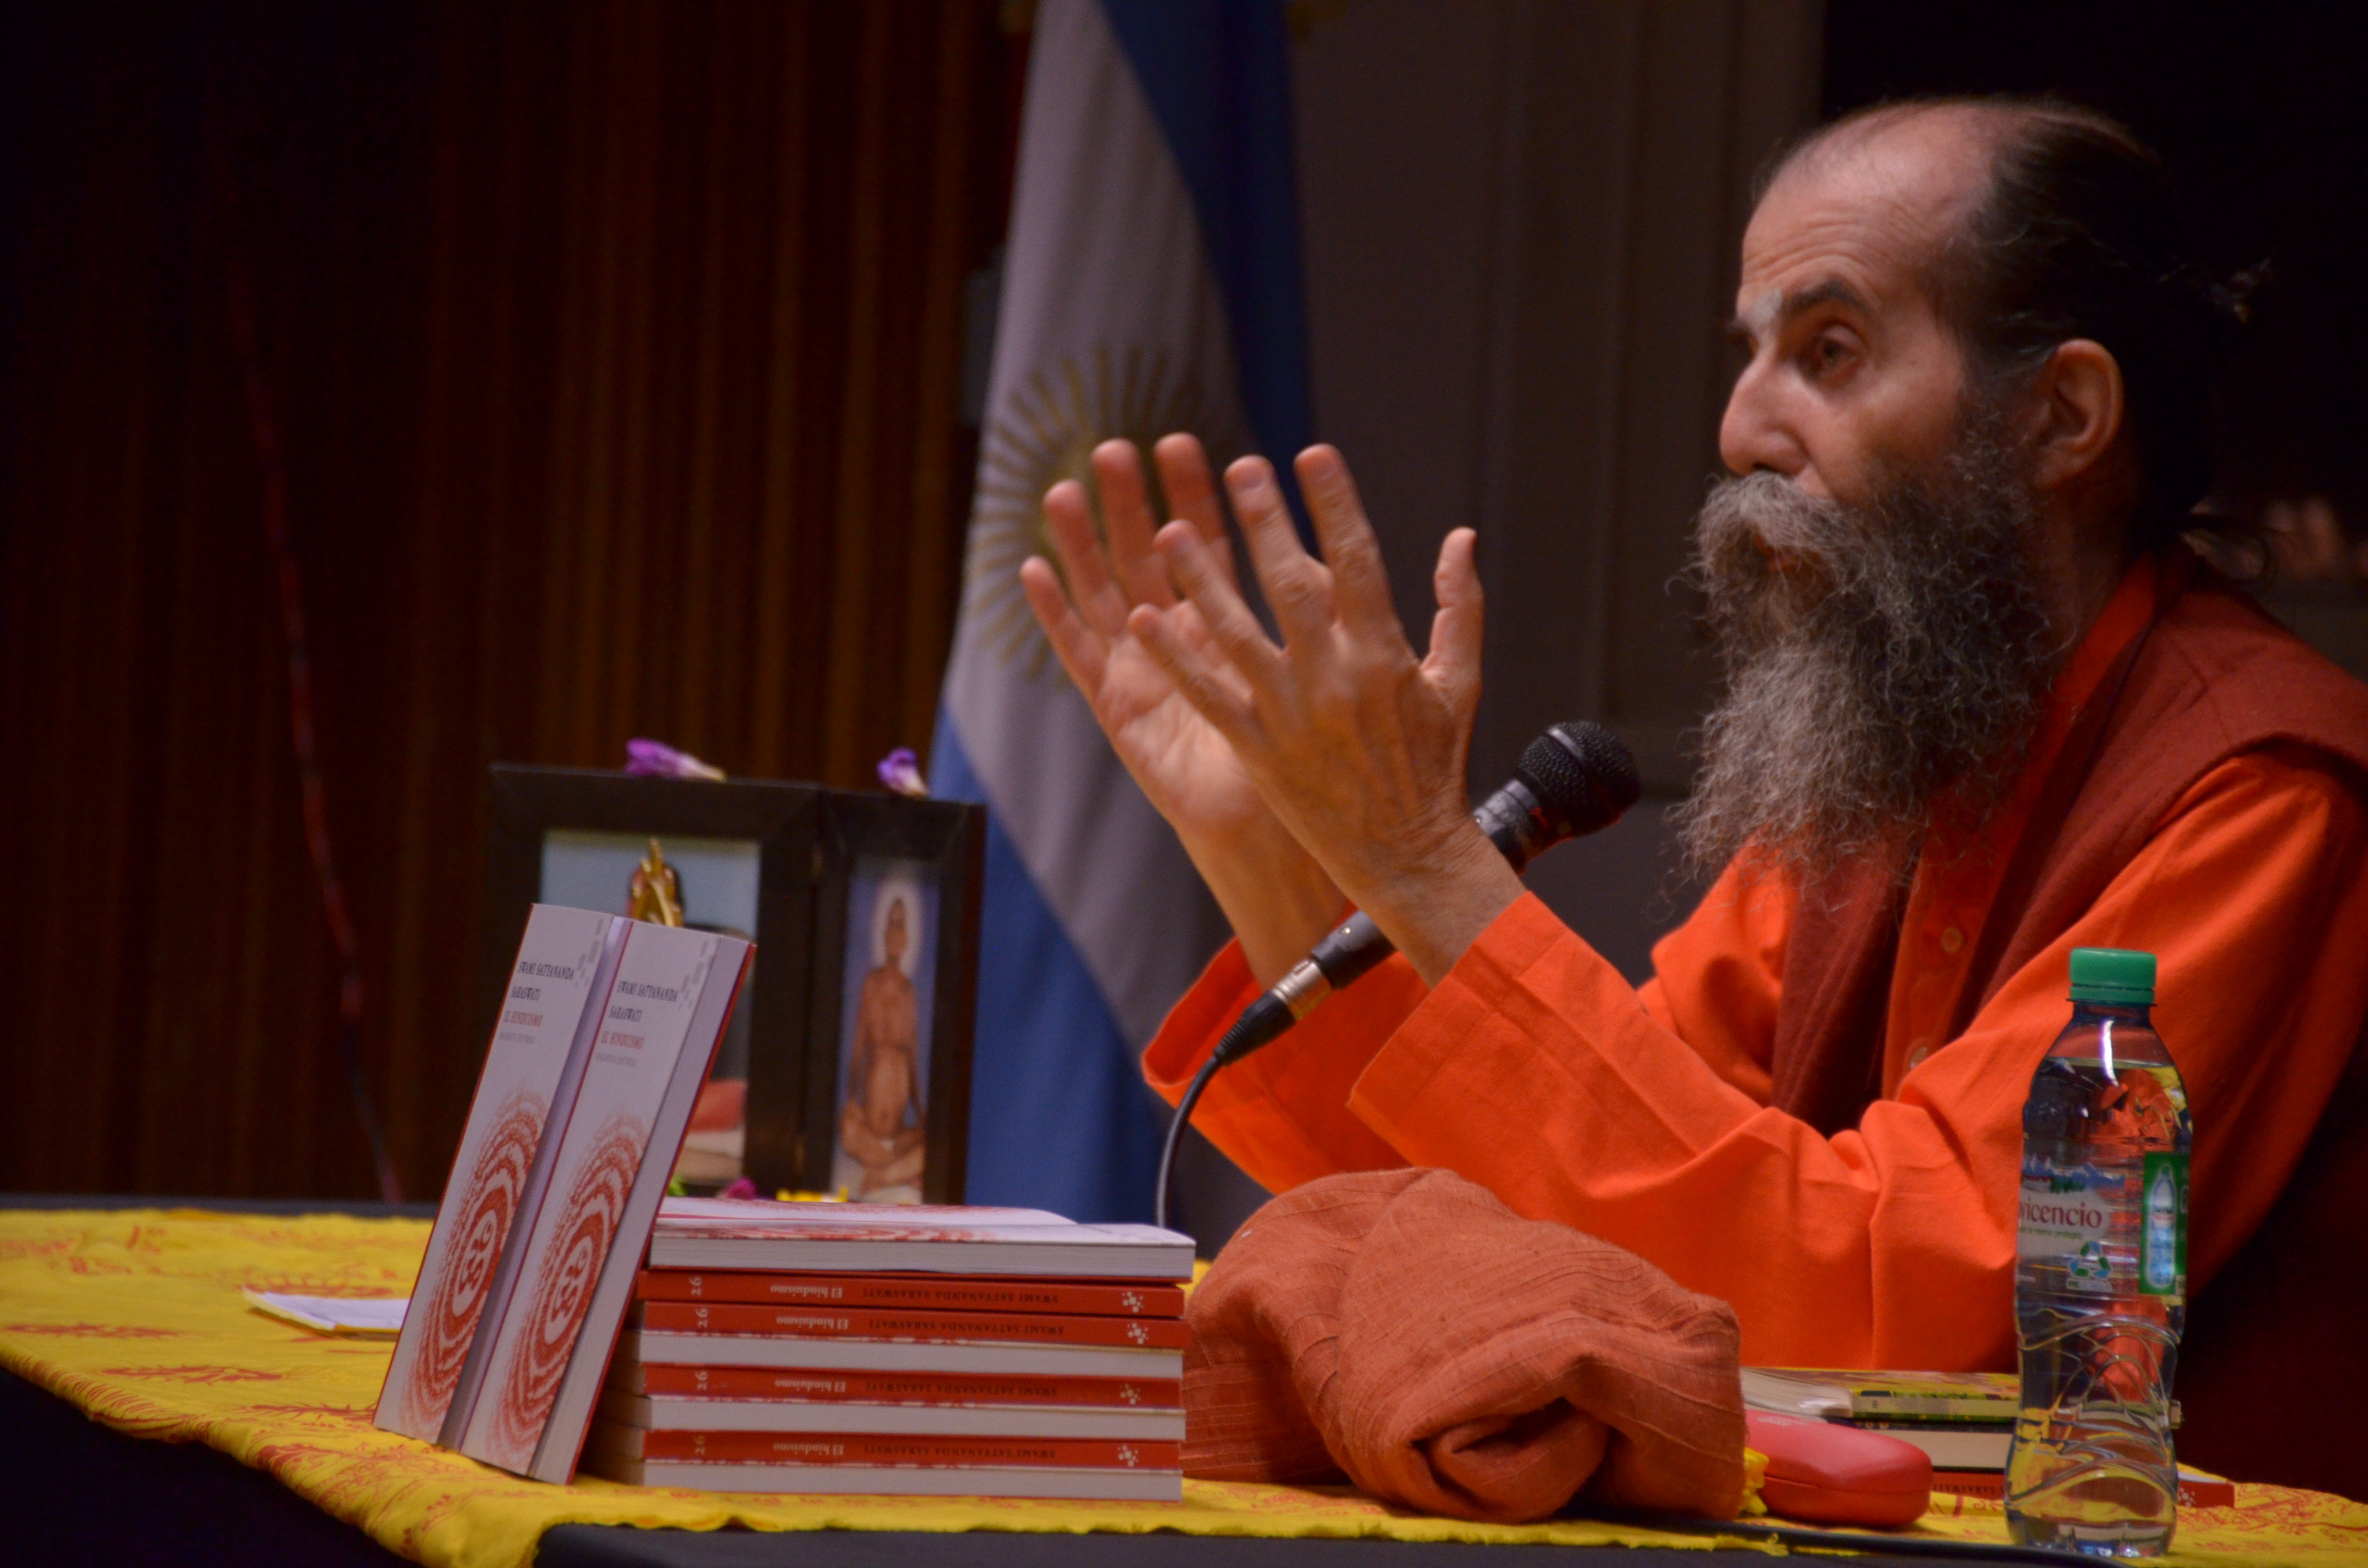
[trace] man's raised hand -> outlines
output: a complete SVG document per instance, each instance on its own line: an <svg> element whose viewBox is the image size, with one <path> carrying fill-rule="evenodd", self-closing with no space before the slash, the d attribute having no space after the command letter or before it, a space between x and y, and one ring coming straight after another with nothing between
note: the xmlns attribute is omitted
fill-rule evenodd
<svg viewBox="0 0 2368 1568"><path fill-rule="evenodd" d="M1062 569L1033 556L1020 569L1023 590L1054 652L1144 795L1172 825L1229 918L1255 973L1269 983L1315 943L1339 913L1340 894L1269 808L1227 739L1180 695L1165 667L1148 653L1131 616L1149 616L1177 646L1205 650L1209 635L1200 609L1177 599L1153 542L1156 526L1136 449L1128 441L1100 443L1090 459L1108 541L1104 550L1083 484L1065 480L1047 492L1044 506ZM1170 435L1155 445L1154 458L1175 525L1198 541L1200 562L1232 591L1235 584L1219 498L1200 443L1190 435Z"/></svg>
<svg viewBox="0 0 2368 1568"><path fill-rule="evenodd" d="M1226 486L1283 642L1277 647L1244 603L1229 566L1197 528L1172 523L1156 536L1157 550L1187 602L1174 608L1139 603L1126 625L1200 717L1224 740L1275 816L1435 984L1475 937L1520 893L1518 881L1470 819L1464 767L1479 689L1482 605L1471 530L1454 529L1443 541L1433 582L1438 606L1427 654L1417 660L1393 609L1379 550L1345 464L1334 449L1318 445L1301 454L1296 468L1325 557L1319 562L1303 550L1269 465L1246 458L1228 468Z"/></svg>

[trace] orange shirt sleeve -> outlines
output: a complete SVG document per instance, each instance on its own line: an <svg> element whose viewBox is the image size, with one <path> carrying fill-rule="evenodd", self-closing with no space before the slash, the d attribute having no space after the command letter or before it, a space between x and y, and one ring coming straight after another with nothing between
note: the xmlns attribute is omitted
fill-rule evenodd
<svg viewBox="0 0 2368 1568"><path fill-rule="evenodd" d="M1349 1110L1349 1091L1377 1050L1393 1035L1427 993L1420 978L1402 956L1393 956L1273 1043L1219 1072L1196 1108L1193 1125L1269 1192L1279 1192L1335 1171L1391 1168L1407 1162ZM1228 943L1168 1016L1144 1057L1144 1072L1152 1087L1174 1105L1225 1030L1259 992L1237 943Z"/></svg>
<svg viewBox="0 0 2368 1568"><path fill-rule="evenodd" d="M1195 1112L1194 1126L1271 1192L1336 1171L1385 1168L1406 1161L1349 1108L1350 1092L1377 1052L1429 994L1407 960L1395 956L1269 1046L1224 1071L1212 1080ZM1747 882L1731 871L1717 882L1685 923L1655 946L1656 974L1633 998L1663 1030L1686 1041L1716 1074L1764 1103L1791 897L1764 879ZM1172 1106L1220 1038L1258 992L1237 944L1228 944L1170 1014L1143 1059L1146 1079Z"/></svg>
<svg viewBox="0 0 2368 1568"><path fill-rule="evenodd" d="M2309 760L2266 752L2231 760L2195 785L2082 922L1998 991L1963 1036L1920 1064L1852 1131L1826 1139L1753 1093L1750 1009L1765 1005L1765 954L1664 944L1657 1010L1531 897L1508 909L1373 1055L1349 1094L1354 1113L1407 1162L1458 1169L1529 1215L1557 1219L1628 1246L1738 1310L1746 1362L1953 1369L2009 1363L2013 1214L2021 1101L2037 1060L2066 1018L2066 955L2073 945L2146 948L2160 960L2158 1023L2186 1079L2197 1130L2192 1280L2200 1286L2251 1230L2290 1173L2368 1014L2368 826L2359 801ZM1756 931L1745 911L1727 929L1742 938Z"/></svg>

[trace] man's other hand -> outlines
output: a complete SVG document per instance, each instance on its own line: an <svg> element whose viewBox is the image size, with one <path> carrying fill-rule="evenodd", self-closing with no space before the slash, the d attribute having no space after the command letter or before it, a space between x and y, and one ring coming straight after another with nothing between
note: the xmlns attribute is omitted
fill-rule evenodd
<svg viewBox="0 0 2368 1568"><path fill-rule="evenodd" d="M1394 611L1380 551L1344 461L1332 447L1314 446L1295 464L1324 554L1320 562L1303 550L1270 466L1246 457L1227 469L1226 487L1284 641L1277 647L1244 603L1229 562L1198 525L1173 522L1156 537L1156 549L1186 599L1170 605L1141 594L1125 624L1198 716L1224 742L1269 809L1433 984L1520 892L1518 880L1471 820L1464 769L1479 688L1483 604L1471 529L1454 529L1443 541L1433 580L1438 608L1427 654L1417 660Z"/></svg>
<svg viewBox="0 0 2368 1568"><path fill-rule="evenodd" d="M1020 569L1022 585L1051 645L1131 774L1180 838L1231 922L1260 983L1270 983L1318 940L1341 912L1342 894L1269 808L1229 741L1180 695L1167 670L1151 655L1129 620L1132 609L1149 613L1178 645L1206 652L1209 633L1197 609L1177 599L1153 542L1156 526L1137 451L1130 441L1100 443L1090 458L1108 548L1098 534L1085 486L1073 480L1053 485L1043 503L1062 569L1033 556ZM1206 569L1233 590L1236 581L1216 488L1198 439L1180 433L1164 437L1153 449L1162 488L1179 528L1196 540Z"/></svg>

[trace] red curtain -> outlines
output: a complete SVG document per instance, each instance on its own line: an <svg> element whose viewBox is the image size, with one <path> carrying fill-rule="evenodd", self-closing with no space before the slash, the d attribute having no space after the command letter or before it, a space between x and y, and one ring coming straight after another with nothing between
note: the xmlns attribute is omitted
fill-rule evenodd
<svg viewBox="0 0 2368 1568"><path fill-rule="evenodd" d="M338 967L302 835L282 625L229 301L243 268L288 472L290 528L304 585L326 816L361 943L364 1062L408 1191L437 1191L472 1087L485 765L495 758L613 767L629 735L659 735L740 774L860 784L889 747L926 744L955 605L974 437L962 418L965 279L987 261L1005 212L1019 54L989 0L887 4L587 4L195 6L131 16L71 6L10 23L22 164L7 191L6 471L0 474L0 823L15 873L0 908L0 971L11 1006L0 1114L0 1185L22 1189L364 1196L375 1184L336 1056Z"/></svg>

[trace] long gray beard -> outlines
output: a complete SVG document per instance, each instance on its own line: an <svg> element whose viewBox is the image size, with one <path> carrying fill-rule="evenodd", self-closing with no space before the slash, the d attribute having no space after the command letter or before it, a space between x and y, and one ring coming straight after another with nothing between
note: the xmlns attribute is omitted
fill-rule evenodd
<svg viewBox="0 0 2368 1568"><path fill-rule="evenodd" d="M1679 812L1680 841L1695 871L1713 871L1745 848L1806 885L1846 865L1877 858L1903 875L1917 846L1942 811L1977 825L2013 782L2065 648L2039 597L2032 554L2038 504L1994 430L1970 424L1937 475L1896 475L1872 502L1852 506L1808 496L1784 477L1765 472L1716 483L1699 515L1694 571L1727 680L1726 696L1705 722L1694 795Z"/></svg>

